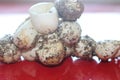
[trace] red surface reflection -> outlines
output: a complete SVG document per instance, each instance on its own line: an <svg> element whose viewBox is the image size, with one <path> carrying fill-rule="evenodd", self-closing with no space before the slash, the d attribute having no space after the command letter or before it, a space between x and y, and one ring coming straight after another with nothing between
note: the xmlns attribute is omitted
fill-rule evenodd
<svg viewBox="0 0 120 80"><path fill-rule="evenodd" d="M67 58L63 63L58 66L52 67L43 66L43 65L37 62L32 62L24 61L13 64L0 64L0 80L120 80L120 62L119 60L116 64L115 61L107 62L102 62L98 64L95 60L87 61L79 59L78 59L74 61L73 62L72 58Z"/></svg>

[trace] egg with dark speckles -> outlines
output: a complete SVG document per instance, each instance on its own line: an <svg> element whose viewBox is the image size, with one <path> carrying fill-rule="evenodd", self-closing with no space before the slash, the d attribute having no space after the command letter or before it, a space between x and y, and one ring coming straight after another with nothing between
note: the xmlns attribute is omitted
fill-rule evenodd
<svg viewBox="0 0 120 80"><path fill-rule="evenodd" d="M56 0L55 3L55 7L57 8L59 16L62 18L63 18L63 20L71 21L75 21L76 20L80 17L84 10L84 6L82 2L79 0Z"/></svg>

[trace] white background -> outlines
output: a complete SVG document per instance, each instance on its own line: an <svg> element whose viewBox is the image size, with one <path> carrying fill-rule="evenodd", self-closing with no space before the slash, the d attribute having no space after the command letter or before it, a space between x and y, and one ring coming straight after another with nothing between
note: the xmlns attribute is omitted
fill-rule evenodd
<svg viewBox="0 0 120 80"><path fill-rule="evenodd" d="M81 17L80 18L77 22L81 25L82 31L82 35L86 35L86 34L90 36L96 40L97 41L101 40L105 40L109 39L112 40L117 39L115 40L120 40L120 13L117 13L113 12L115 13L110 12L112 13L106 12L107 13L103 12L100 12L102 13L96 12L98 13L83 13ZM6 34L13 34L17 28L29 15L30 14L25 13L27 14L0 14L0 38L4 36Z"/></svg>

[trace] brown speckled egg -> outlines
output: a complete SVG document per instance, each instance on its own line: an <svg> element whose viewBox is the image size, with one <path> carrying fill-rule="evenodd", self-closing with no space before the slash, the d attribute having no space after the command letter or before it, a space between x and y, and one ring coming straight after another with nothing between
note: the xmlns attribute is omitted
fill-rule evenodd
<svg viewBox="0 0 120 80"><path fill-rule="evenodd" d="M78 42L80 38L81 34L82 31L80 25L76 22L72 22L67 21L63 22L59 25L59 29L58 30L59 36L63 43L67 45L72 45Z"/></svg>
<svg viewBox="0 0 120 80"><path fill-rule="evenodd" d="M118 51L120 47L120 42L116 40L104 40L106 41L101 41L97 43L95 51L97 55L101 60L105 61L111 58L114 58L114 54L115 56Z"/></svg>
<svg viewBox="0 0 120 80"><path fill-rule="evenodd" d="M35 44L35 40L37 33L38 35L37 31L36 31L31 23L31 21L32 20L28 19L26 20L20 25L16 31L13 36L13 41L16 46L21 49L28 49L34 46Z"/></svg>
<svg viewBox="0 0 120 80"><path fill-rule="evenodd" d="M64 45L65 53L65 57L69 57L69 56L73 55L74 51L75 53L74 46L68 46Z"/></svg>
<svg viewBox="0 0 120 80"><path fill-rule="evenodd" d="M62 20L70 21L74 21L78 19L80 17L84 10L84 6L82 2L79 0L56 0L55 3L55 5L58 11L60 17L64 19Z"/></svg>
<svg viewBox="0 0 120 80"><path fill-rule="evenodd" d="M75 51L74 55L80 58L85 59L92 59L93 54L95 50L96 45L96 41L95 41L90 37L87 35L86 36L82 36L80 40L75 46Z"/></svg>
<svg viewBox="0 0 120 80"><path fill-rule="evenodd" d="M37 52L37 54L41 63L45 65L49 65L49 66L53 65L57 65L61 63L64 58L64 49L63 44L59 41L53 43L52 44L50 43L44 44Z"/></svg>
<svg viewBox="0 0 120 80"><path fill-rule="evenodd" d="M6 63L12 63L16 62L20 60L20 56L21 56L20 52L17 47L16 47L12 41L12 36L11 35L8 35L4 36L4 37L0 39L0 61Z"/></svg>

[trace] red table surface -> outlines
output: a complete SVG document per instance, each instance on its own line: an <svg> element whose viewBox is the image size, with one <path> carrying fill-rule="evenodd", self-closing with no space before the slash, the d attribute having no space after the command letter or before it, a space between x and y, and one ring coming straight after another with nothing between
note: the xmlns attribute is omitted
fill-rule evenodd
<svg viewBox="0 0 120 80"><path fill-rule="evenodd" d="M120 62L119 59L117 63L114 62L116 61L106 62L102 62L98 63L94 60L89 61L78 59L74 61L73 62L72 58L67 58L69 59L64 60L64 62L58 66L50 67L45 66L38 62L33 62L23 61L13 64L0 64L0 80L120 80Z"/></svg>

